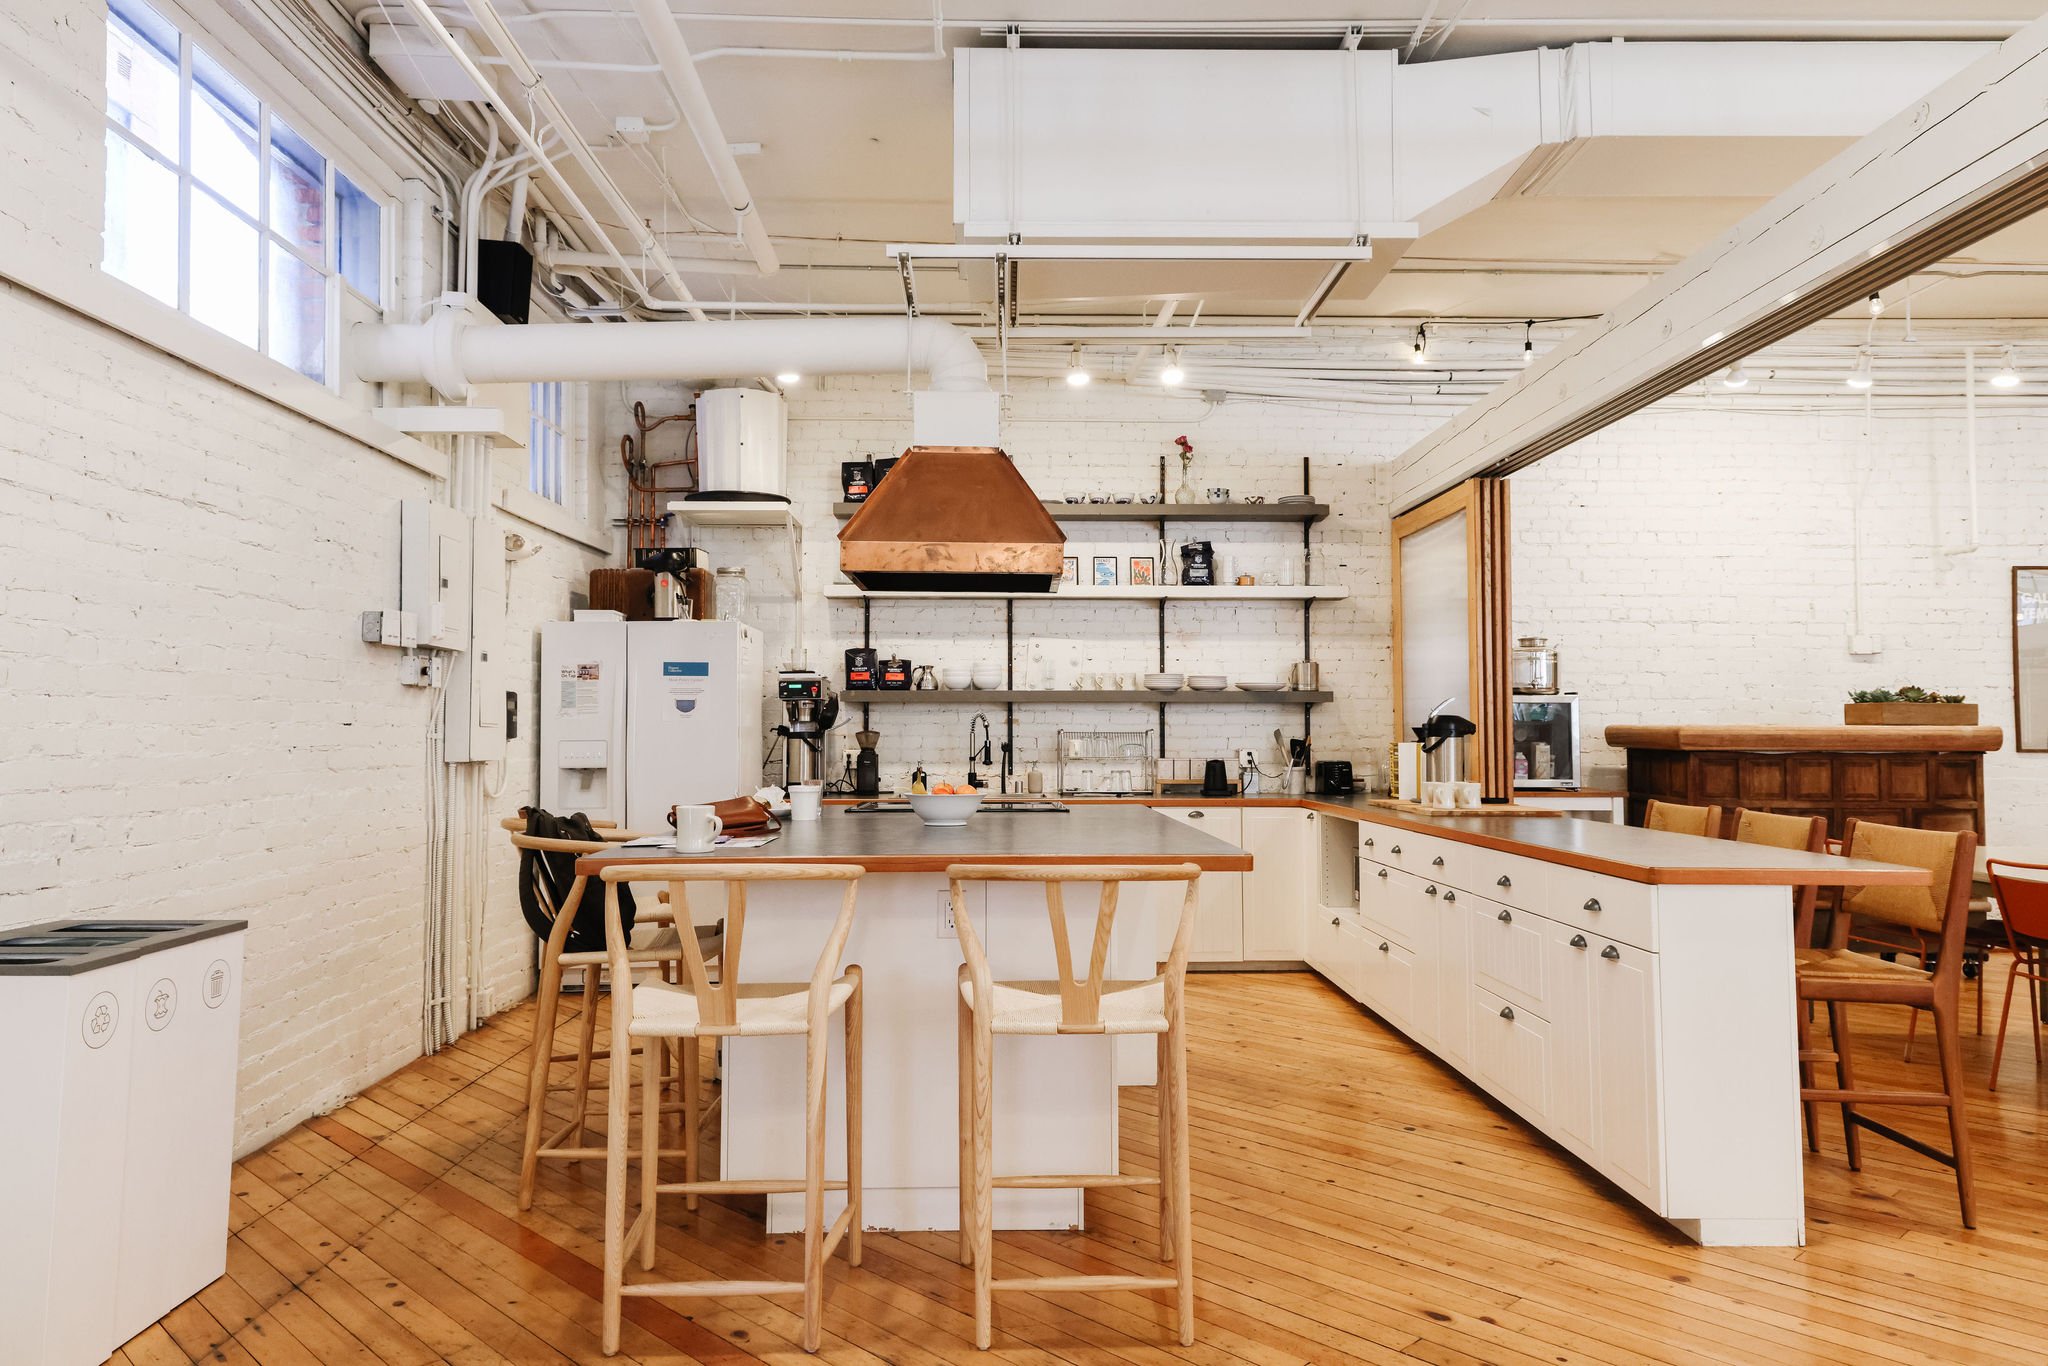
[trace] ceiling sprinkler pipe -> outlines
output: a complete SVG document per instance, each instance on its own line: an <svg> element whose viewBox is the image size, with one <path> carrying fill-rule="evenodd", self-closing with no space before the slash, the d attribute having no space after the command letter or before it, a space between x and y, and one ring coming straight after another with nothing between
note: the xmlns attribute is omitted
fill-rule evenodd
<svg viewBox="0 0 2048 1366"><path fill-rule="evenodd" d="M450 401L462 401L472 383L739 379L793 371L807 375L925 373L931 390L985 393L989 388L986 364L970 335L949 322L925 317L750 320L696 324L669 323L474 325L453 310L443 309L423 324L359 324L350 331L350 350L357 377L369 382L427 382Z"/></svg>

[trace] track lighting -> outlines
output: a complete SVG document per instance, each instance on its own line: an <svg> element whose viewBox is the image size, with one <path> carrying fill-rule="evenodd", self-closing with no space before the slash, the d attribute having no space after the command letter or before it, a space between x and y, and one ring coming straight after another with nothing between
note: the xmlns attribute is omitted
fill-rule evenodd
<svg viewBox="0 0 2048 1366"><path fill-rule="evenodd" d="M1419 323L1417 329L1412 349L1411 362L1418 365L1427 364L1428 336L1425 323Z"/></svg>
<svg viewBox="0 0 2048 1366"><path fill-rule="evenodd" d="M1180 386L1184 381L1185 377L1181 364L1179 349L1175 347L1170 349L1167 354L1166 362L1159 375L1160 383L1170 387Z"/></svg>
<svg viewBox="0 0 2048 1366"><path fill-rule="evenodd" d="M1845 378L1845 383L1850 389L1867 390L1873 386L1872 361L1871 352L1867 347L1858 350L1858 356L1855 366Z"/></svg>
<svg viewBox="0 0 2048 1366"><path fill-rule="evenodd" d="M2000 369L1992 375L1989 381L1992 386L2003 389L2015 388L2021 384L2022 378L2016 367L2014 347L2008 346L2003 351Z"/></svg>
<svg viewBox="0 0 2048 1366"><path fill-rule="evenodd" d="M1730 390L1738 390L1748 386L1751 378L1743 364L1739 362L1734 366L1723 372L1720 381L1723 388Z"/></svg>
<svg viewBox="0 0 2048 1366"><path fill-rule="evenodd" d="M1078 388L1088 385L1093 377L1083 366L1080 346L1076 345L1071 352L1069 365L1065 375L1066 383L1070 386Z"/></svg>
<svg viewBox="0 0 2048 1366"><path fill-rule="evenodd" d="M1535 357L1533 346L1533 319L1525 324L1525 342L1521 360L1525 368L1533 364Z"/></svg>
<svg viewBox="0 0 2048 1366"><path fill-rule="evenodd" d="M784 385L793 385L799 382L802 378L800 373L792 371L786 371L777 374L775 378L778 383Z"/></svg>

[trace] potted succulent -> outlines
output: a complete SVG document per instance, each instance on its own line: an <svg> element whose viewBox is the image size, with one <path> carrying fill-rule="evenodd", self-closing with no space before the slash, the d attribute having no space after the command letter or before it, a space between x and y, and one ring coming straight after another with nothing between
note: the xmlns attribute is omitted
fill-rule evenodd
<svg viewBox="0 0 2048 1366"><path fill-rule="evenodd" d="M1975 725L1978 721L1978 706L1967 702L1962 695L1940 693L1909 685L1895 689L1885 688L1851 691L1844 709L1844 723L1854 725Z"/></svg>

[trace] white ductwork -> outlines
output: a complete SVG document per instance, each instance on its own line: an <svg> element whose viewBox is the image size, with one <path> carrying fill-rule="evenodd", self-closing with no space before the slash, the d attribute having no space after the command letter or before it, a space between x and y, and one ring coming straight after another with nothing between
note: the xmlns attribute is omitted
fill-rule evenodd
<svg viewBox="0 0 2048 1366"><path fill-rule="evenodd" d="M697 323L537 324L518 326L476 324L446 308L423 324L359 324L350 331L350 349L356 374L362 381L428 383L446 399L461 402L471 384L514 382L738 379L796 371L807 376L923 373L931 391L988 392L987 365L969 334L949 323L928 317L807 319Z"/></svg>

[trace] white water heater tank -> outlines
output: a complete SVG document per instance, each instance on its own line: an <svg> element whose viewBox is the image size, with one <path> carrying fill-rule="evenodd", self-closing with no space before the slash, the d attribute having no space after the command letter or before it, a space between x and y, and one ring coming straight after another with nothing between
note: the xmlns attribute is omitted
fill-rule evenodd
<svg viewBox="0 0 2048 1366"><path fill-rule="evenodd" d="M689 496L693 499L766 499L786 501L787 412L783 397L765 390L745 388L719 388L702 391L696 402L696 431L698 462L698 490Z"/></svg>

